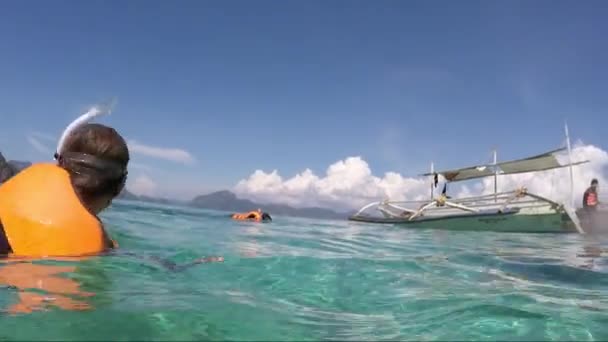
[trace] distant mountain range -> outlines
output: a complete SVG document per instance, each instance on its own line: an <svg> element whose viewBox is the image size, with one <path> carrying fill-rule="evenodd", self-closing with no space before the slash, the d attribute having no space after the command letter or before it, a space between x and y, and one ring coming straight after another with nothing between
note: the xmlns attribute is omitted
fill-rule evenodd
<svg viewBox="0 0 608 342"><path fill-rule="evenodd" d="M214 192L209 194L197 196L192 201L180 201L163 198L157 198L146 196L138 196L125 189L121 193L117 198L127 200L133 200L163 204L169 204L232 212L245 212L258 209L259 208L272 215L328 219L346 219L350 213L341 213L328 209L315 207L303 208L295 208L287 205L266 203L257 203L250 200L238 198L235 194L227 190ZM23 169L31 165L29 161L7 161L0 152L0 183L4 182L15 175Z"/></svg>

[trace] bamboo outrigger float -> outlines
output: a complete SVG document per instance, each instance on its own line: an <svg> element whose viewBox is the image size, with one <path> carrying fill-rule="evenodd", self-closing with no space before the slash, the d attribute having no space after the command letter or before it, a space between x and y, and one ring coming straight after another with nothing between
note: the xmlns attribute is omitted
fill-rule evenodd
<svg viewBox="0 0 608 342"><path fill-rule="evenodd" d="M584 161L573 163L571 159L571 151L568 133L566 126L567 147L551 151L527 158L498 163L495 150L493 163L443 171L434 171L434 167L431 163L431 172L421 176L431 176L431 198L426 201L392 201L388 200L370 203L351 216L348 220L372 223L384 223L416 228L431 228L451 230L476 230L480 231L558 233L563 232L574 232L585 233L574 210L573 195L573 166L588 162ZM565 167L570 167L571 195L570 203L560 203L530 192L524 186L505 192L497 192L498 175L504 175L551 170ZM452 199L445 194L447 183L483 178L494 177L494 194ZM433 189L437 184L440 174L447 182L440 196L433 198ZM561 165L554 154L568 150L569 162L565 165ZM369 215L366 211L374 207L382 216Z"/></svg>

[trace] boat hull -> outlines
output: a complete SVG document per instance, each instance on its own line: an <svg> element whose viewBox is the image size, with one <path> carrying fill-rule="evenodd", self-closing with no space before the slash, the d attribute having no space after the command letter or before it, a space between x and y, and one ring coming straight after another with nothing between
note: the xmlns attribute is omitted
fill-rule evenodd
<svg viewBox="0 0 608 342"><path fill-rule="evenodd" d="M537 233L577 233L576 228L568 215L557 212L551 212L547 213L524 214L520 213L495 214L481 214L459 215L416 219L411 221L406 219L390 218L378 218L362 216L353 216L348 219L354 221L372 223L394 224L402 227L420 229L436 229L462 231L481 231L504 232Z"/></svg>

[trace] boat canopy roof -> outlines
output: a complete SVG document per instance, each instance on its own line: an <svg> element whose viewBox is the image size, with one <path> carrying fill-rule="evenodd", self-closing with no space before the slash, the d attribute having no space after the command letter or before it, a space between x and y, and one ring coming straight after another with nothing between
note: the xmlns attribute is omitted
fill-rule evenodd
<svg viewBox="0 0 608 342"><path fill-rule="evenodd" d="M515 160L502 162L495 164L486 164L442 171L438 171L423 174L422 176L433 176L438 174L443 176L449 182L460 181L493 176L496 172L503 175L530 172L535 172L570 166L588 162L588 160L564 165L560 164L555 155L555 153L566 150L566 148L560 148L531 157Z"/></svg>

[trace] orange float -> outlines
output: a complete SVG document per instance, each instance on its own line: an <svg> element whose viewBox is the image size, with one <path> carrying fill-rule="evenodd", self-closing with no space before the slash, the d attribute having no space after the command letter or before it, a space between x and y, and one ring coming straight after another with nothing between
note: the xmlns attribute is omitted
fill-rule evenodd
<svg viewBox="0 0 608 342"><path fill-rule="evenodd" d="M115 247L115 243L107 237L100 220L83 206L72 186L68 172L62 168L53 164L41 163L30 166L0 186L0 222L4 229L4 234L10 248L9 257L70 257L94 255Z"/></svg>
<svg viewBox="0 0 608 342"><path fill-rule="evenodd" d="M243 221L253 221L260 222L269 220L271 221L272 220L270 216L266 213L262 212L259 208L257 211L252 211L244 213L238 213L232 214L231 218L234 220Z"/></svg>

